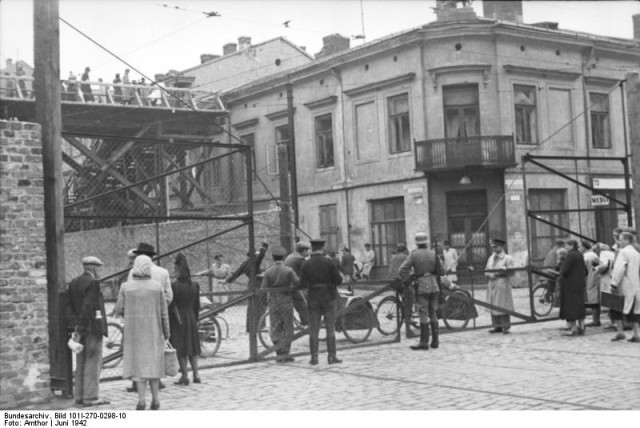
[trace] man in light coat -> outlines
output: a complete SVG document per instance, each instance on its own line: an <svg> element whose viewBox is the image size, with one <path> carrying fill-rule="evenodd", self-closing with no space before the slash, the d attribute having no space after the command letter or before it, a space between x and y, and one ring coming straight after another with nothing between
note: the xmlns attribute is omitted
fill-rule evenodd
<svg viewBox="0 0 640 428"><path fill-rule="evenodd" d="M363 279L368 280L375 262L375 252L371 249L371 245L369 243L365 243L365 249L363 258L362 275Z"/></svg>
<svg viewBox="0 0 640 428"><path fill-rule="evenodd" d="M635 240L633 235L628 232L622 232L619 241L619 252L614 263L611 282L611 286L614 293L619 295L624 296L624 304L622 314L627 315L632 324L633 330L633 337L628 341L633 342L640 343L639 327L640 317L640 254L634 247ZM623 332L623 320L616 317L615 321L617 333L611 341L618 341L627 339Z"/></svg>
<svg viewBox="0 0 640 428"><path fill-rule="evenodd" d="M486 303L498 307L489 309L491 316L493 329L489 330L489 333L500 333L509 334L510 324L510 316L496 308L503 308L514 312L514 306L510 281L513 272L508 270L514 267L513 259L506 253L504 249L506 242L500 239L493 239L491 245L493 253L489 258L485 269L486 271L485 276L489 279L487 288Z"/></svg>

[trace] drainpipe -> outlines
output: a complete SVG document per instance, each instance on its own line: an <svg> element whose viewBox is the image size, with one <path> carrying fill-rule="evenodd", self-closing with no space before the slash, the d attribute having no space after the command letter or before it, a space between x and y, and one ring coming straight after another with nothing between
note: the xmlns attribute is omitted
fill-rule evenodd
<svg viewBox="0 0 640 428"><path fill-rule="evenodd" d="M588 54L583 62L581 72L581 78L583 97L583 102L585 114L584 117L585 128L586 156L590 158L590 145L591 141L590 136L590 113L588 110L590 106L586 74L585 74L588 69L589 64L593 58L594 54L594 50L593 46L588 49ZM586 181L589 185L593 185L591 174L591 164L590 160L587 160ZM582 224L581 211L578 212L579 222L579 230L582 235ZM580 209L580 192L578 187L577 189L577 195L578 209ZM576 162L576 180L579 180L578 176L577 159Z"/></svg>
<svg viewBox="0 0 640 428"><path fill-rule="evenodd" d="M331 72L336 78L339 83L340 108L341 114L342 146L343 150L342 167L340 171L342 178L341 182L344 187L346 211L347 239L348 247L351 247L351 235L350 212L349 190L347 187L348 176L347 175L347 157L348 153L347 148L347 142L345 132L345 119L344 100L343 83L341 71L336 68L332 68Z"/></svg>

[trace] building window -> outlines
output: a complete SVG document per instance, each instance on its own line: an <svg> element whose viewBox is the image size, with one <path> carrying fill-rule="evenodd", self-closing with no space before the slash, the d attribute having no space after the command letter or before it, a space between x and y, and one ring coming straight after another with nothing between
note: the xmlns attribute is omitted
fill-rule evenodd
<svg viewBox="0 0 640 428"><path fill-rule="evenodd" d="M411 150L411 137L409 111L409 102L408 93L388 98L388 107L389 147L390 154L405 152Z"/></svg>
<svg viewBox="0 0 640 428"><path fill-rule="evenodd" d="M591 134L592 141L593 148L602 148L606 149L611 148L609 113L609 100L607 94L589 93L590 103Z"/></svg>
<svg viewBox="0 0 640 428"><path fill-rule="evenodd" d="M378 159L379 153L379 137L376 104L372 101L356 106L356 129L357 159L360 161L374 161Z"/></svg>
<svg viewBox="0 0 640 428"><path fill-rule="evenodd" d="M516 143L521 144L538 144L537 133L536 91L535 86L514 85L514 99L516 127Z"/></svg>
<svg viewBox="0 0 640 428"><path fill-rule="evenodd" d="M556 240L565 238L566 233L555 227L532 218L530 220L530 231L532 239L532 262L541 264ZM566 210L566 190L562 189L530 189L528 193L530 211L539 211L562 210ZM561 212L557 213L542 213L536 215L546 221L568 229L568 216L566 212Z"/></svg>
<svg viewBox="0 0 640 428"><path fill-rule="evenodd" d="M273 160L268 159L269 164L268 166L271 172L269 173L277 174L279 170L278 149L281 144L287 145L290 140L290 136L289 127L287 123L286 125L282 125L275 128L275 143L271 149L268 152L269 157L273 158ZM291 168L291 165L288 166Z"/></svg>
<svg viewBox="0 0 640 428"><path fill-rule="evenodd" d="M211 182L213 186L217 186L221 185L221 165L220 158L215 158L217 159L213 159L211 167L212 168L211 181Z"/></svg>
<svg viewBox="0 0 640 428"><path fill-rule="evenodd" d="M339 228L337 226L337 205L333 204L329 205L320 206L320 237L326 241L325 247L327 252L330 251L338 251L338 232Z"/></svg>
<svg viewBox="0 0 640 428"><path fill-rule="evenodd" d="M371 201L371 222L372 248L376 254L376 258L374 270L378 272L385 272L394 251L399 243L406 243L406 232L404 202L404 197ZM380 277L375 271L373 277Z"/></svg>
<svg viewBox="0 0 640 428"><path fill-rule="evenodd" d="M251 147L251 151L250 153L251 159L252 173L252 179L256 180L256 166L255 143L255 133L250 133L252 134L247 134L240 136L241 141L245 144ZM245 161L244 157L241 157L242 167L244 179L246 182L247 178L247 172L245 168Z"/></svg>
<svg viewBox="0 0 640 428"><path fill-rule="evenodd" d="M332 119L332 114L327 114L315 118L315 131L317 164L317 168L325 168L334 166L333 132Z"/></svg>
<svg viewBox="0 0 640 428"><path fill-rule="evenodd" d="M473 267L475 269L482 269L486 266L486 262L489 254L489 231L487 221L487 199L486 190L479 189L471 191L456 191L446 192L446 199L448 230L450 245L457 250L459 255L459 268Z"/></svg>
<svg viewBox="0 0 640 428"><path fill-rule="evenodd" d="M573 126L572 124L573 118L571 98L571 91L567 89L551 88L548 93L549 101L549 129L552 143L569 144L573 144Z"/></svg>
<svg viewBox="0 0 640 428"><path fill-rule="evenodd" d="M445 126L445 138L463 138L476 136L480 136L479 98L477 85L465 85L463 86L457 86L443 87L443 91Z"/></svg>

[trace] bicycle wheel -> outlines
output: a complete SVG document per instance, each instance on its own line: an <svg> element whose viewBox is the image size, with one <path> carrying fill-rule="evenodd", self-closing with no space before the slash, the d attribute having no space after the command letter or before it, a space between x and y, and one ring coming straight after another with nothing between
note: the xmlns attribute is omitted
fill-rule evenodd
<svg viewBox="0 0 640 428"><path fill-rule="evenodd" d="M115 368L122 360L123 334L123 329L121 325L115 322L108 322L107 325L108 331L108 335L106 339L103 339L103 368Z"/></svg>
<svg viewBox="0 0 640 428"><path fill-rule="evenodd" d="M366 310L362 311L357 311L357 313L348 313L341 317L341 329L347 339L352 343L361 343L367 340L376 324L376 316L373 310L370 307L366 306ZM357 328L347 328L354 325L357 324Z"/></svg>
<svg viewBox="0 0 640 428"><path fill-rule="evenodd" d="M469 305L473 304L468 301L467 295L461 292L455 291L446 301L443 307L443 320L446 327L453 330L460 330L466 328L469 322Z"/></svg>
<svg viewBox="0 0 640 428"><path fill-rule="evenodd" d="M211 357L216 354L220 346L222 338L221 329L219 322L213 314L199 320L198 325L198 335L201 346L201 357Z"/></svg>
<svg viewBox="0 0 640 428"><path fill-rule="evenodd" d="M270 336L271 332L271 327L269 315L269 310L267 309L261 317L259 321L257 330L259 342L266 348L273 346L273 343ZM302 329L303 328L299 319L298 313L294 309L293 314L293 329L294 333Z"/></svg>
<svg viewBox="0 0 640 428"><path fill-rule="evenodd" d="M552 311L553 305L552 297L550 298L548 290L548 285L545 283L540 283L534 287L533 292L533 306L535 315L542 317L546 316Z"/></svg>
<svg viewBox="0 0 640 428"><path fill-rule="evenodd" d="M378 323L377 329L384 335L393 335L397 333L399 324L403 317L403 306L398 307L399 303L398 299L394 296L386 296L377 305L375 312ZM400 319L397 319L399 315Z"/></svg>

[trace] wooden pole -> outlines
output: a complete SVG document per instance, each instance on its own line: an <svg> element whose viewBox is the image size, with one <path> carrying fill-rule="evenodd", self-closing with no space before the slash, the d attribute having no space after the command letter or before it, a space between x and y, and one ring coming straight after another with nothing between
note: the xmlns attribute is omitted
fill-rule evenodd
<svg viewBox="0 0 640 428"><path fill-rule="evenodd" d="M279 214L280 236L280 244L289 254L291 251L291 230L289 180L289 168L287 144L285 143L278 143L277 148L279 171L280 210Z"/></svg>
<svg viewBox="0 0 640 428"><path fill-rule="evenodd" d="M626 119L629 126L629 134L632 177L632 182L635 183L632 192L632 197L635 214L634 219L636 231L640 234L640 132L640 76L638 72L627 74L625 86L626 86L627 110Z"/></svg>
<svg viewBox="0 0 640 428"><path fill-rule="evenodd" d="M291 201L293 213L293 220L294 230L293 235L297 236L299 225L298 191L297 178L297 164L296 159L295 136L294 118L293 95L293 87L292 83L288 83L286 87L287 89L287 99L288 121L289 132L288 149L289 149L288 156L290 171L291 193Z"/></svg>
<svg viewBox="0 0 640 428"><path fill-rule="evenodd" d="M72 380L70 352L66 346L67 336L64 318L63 304L66 292L64 256L64 233L63 188L61 138L61 116L59 47L59 0L34 0L34 87L36 98L36 120L41 125L41 129L44 187L44 208L46 243L49 347L51 389L62 390L68 397L72 392Z"/></svg>

